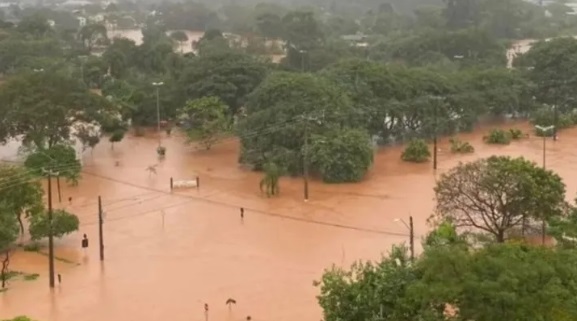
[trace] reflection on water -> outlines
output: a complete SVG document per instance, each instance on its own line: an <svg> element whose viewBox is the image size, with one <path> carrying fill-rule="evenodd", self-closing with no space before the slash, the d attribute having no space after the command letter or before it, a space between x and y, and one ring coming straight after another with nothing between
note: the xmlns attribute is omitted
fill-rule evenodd
<svg viewBox="0 0 577 321"><path fill-rule="evenodd" d="M417 237L421 237L428 229L426 222L434 203L432 187L436 179L430 164L407 164L400 161L400 147L383 149L376 156L374 169L362 184L326 185L315 182L310 185L311 199L307 204L302 201L302 183L300 179L284 178L281 182L281 197L268 199L262 196L258 188L259 174L241 170L236 163L238 146L235 139L226 140L207 152L187 147L178 135L164 139L168 157L157 166L157 175L149 175L145 168L156 163L156 138L129 138L111 148L105 142L85 156L85 173L80 186L64 190L63 199L73 198L72 204L62 203L81 217L81 231L57 242L57 273L62 274L63 281L52 293L48 288L46 256L18 252L13 259L13 269L42 274L37 281L14 281L11 289L0 296L0 318L28 314L42 321L163 320L204 320L203 303L209 303L211 320L244 320L248 314L255 320L320 320L321 312L315 298L317 291L311 284L330 265L348 265L356 259L376 259L392 245L409 239L405 227L394 222L395 218L414 217ZM542 140L535 137L500 147L482 144L482 136L488 132L486 128L462 137L477 148L474 155L450 155L447 141L440 143L439 173L449 169L459 162L496 154L523 156L537 162L541 161ZM560 140L548 144L547 166L564 177L568 186L568 199L572 199L577 189L576 170L577 152L568 141L577 135L577 129L560 132ZM104 228L106 260L102 265L98 259L97 195L103 196L106 215ZM201 189L169 192L169 178L190 179L200 175ZM88 234L90 247L86 258L79 247L83 232ZM224 302L233 297L238 303L230 310ZM238 209L246 208L243 223Z"/></svg>

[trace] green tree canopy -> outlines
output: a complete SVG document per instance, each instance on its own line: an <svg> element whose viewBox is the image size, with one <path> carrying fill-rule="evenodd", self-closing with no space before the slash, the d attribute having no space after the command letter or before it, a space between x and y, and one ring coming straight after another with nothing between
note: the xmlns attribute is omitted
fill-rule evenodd
<svg viewBox="0 0 577 321"><path fill-rule="evenodd" d="M535 96L540 102L552 105L558 105L564 111L572 110L577 97L574 88L577 83L577 76L571 71L577 68L577 40L571 37L564 37L536 43L532 46L530 50L515 61L516 66L528 70L528 77L536 86Z"/></svg>
<svg viewBox="0 0 577 321"><path fill-rule="evenodd" d="M370 137L365 131L357 129L342 129L332 132L328 132L323 135L312 135L310 144L308 153L314 170L318 172L326 183L358 182L362 180L373 162L373 148Z"/></svg>
<svg viewBox="0 0 577 321"><path fill-rule="evenodd" d="M334 267L326 271L322 277L318 299L324 313L324 321L381 320L420 320L435 321L458 320L541 320L568 321L576 317L575 295L577 288L572 280L577 274L577 253L573 250L561 250L543 247L533 247L521 244L492 244L486 247L473 249L467 245L448 227L447 231L435 234L435 241L425 248L425 253L412 264L408 264L406 253L397 249L379 262L355 263L349 271Z"/></svg>
<svg viewBox="0 0 577 321"><path fill-rule="evenodd" d="M196 141L208 150L220 139L229 126L230 122L226 115L227 113L227 107L218 97L205 97L200 99L190 100L180 111L181 114L179 119L185 122L186 131L191 141Z"/></svg>
<svg viewBox="0 0 577 321"><path fill-rule="evenodd" d="M31 173L37 176L44 177L47 171L55 173L59 173L55 176L63 177L70 182L77 183L80 177L81 168L81 164L77 157L75 149L72 146L63 144L58 144L45 149L40 149L36 150L27 156L24 165Z"/></svg>
<svg viewBox="0 0 577 321"><path fill-rule="evenodd" d="M56 210L53 212L52 225L52 236L59 238L78 230L79 226L79 221L78 217L63 210ZM49 236L50 231L49 226L48 214L45 211L44 213L31 217L29 230L32 240L38 240Z"/></svg>
<svg viewBox="0 0 577 321"><path fill-rule="evenodd" d="M259 170L266 162L273 162L284 168L293 175L302 172L302 149L306 135L323 135L326 131L344 126L353 114L351 103L347 96L330 82L323 78L308 74L294 74L282 72L270 75L251 95L246 106L246 116L239 121L238 130L242 145L241 162L253 165Z"/></svg>
<svg viewBox="0 0 577 321"><path fill-rule="evenodd" d="M72 133L72 126L79 122L92 122L101 123L112 117L117 117L119 111L103 97L92 93L78 79L74 79L59 71L45 71L29 73L13 77L7 80L0 89L0 98L3 102L0 111L1 122L0 131L0 140L22 136L25 145L32 145L40 149L70 141Z"/></svg>
<svg viewBox="0 0 577 321"><path fill-rule="evenodd" d="M27 217L34 216L43 210L42 196L43 192L42 187L39 181L34 179L30 172L21 167L0 165L0 197L3 212L9 212L19 223L22 234L24 231L24 224L21 216Z"/></svg>
<svg viewBox="0 0 577 321"><path fill-rule="evenodd" d="M267 76L267 70L266 65L254 57L242 53L231 51L227 51L198 57L190 62L186 67L178 82L178 85L182 93L184 102L189 99L201 98L207 96L219 97L229 108L229 113L232 115L237 113L239 109L245 104L247 97L262 81Z"/></svg>

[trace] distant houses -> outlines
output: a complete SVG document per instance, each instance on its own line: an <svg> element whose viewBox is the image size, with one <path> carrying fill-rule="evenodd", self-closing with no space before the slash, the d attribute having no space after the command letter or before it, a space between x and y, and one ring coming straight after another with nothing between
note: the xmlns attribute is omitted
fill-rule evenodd
<svg viewBox="0 0 577 321"><path fill-rule="evenodd" d="M362 33L356 33L358 34L350 35L343 35L341 38L345 41L356 47L367 47L368 45L368 36Z"/></svg>

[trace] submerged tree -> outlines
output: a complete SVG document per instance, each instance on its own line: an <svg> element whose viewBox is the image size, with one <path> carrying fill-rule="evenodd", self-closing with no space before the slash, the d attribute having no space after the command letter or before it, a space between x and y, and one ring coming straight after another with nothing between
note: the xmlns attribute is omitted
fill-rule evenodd
<svg viewBox="0 0 577 321"><path fill-rule="evenodd" d="M279 194L280 190L279 189L279 180L282 175L282 169L274 163L270 162L264 165L264 176L260 182L260 188L261 192L265 192L268 197L274 196Z"/></svg>
<svg viewBox="0 0 577 321"><path fill-rule="evenodd" d="M43 208L42 201L43 190L39 181L34 179L33 175L24 168L13 166L0 165L0 200L3 205L3 211L11 213L17 221L20 227L20 232L24 234L24 226L23 217L28 218L41 212Z"/></svg>
<svg viewBox="0 0 577 321"><path fill-rule="evenodd" d="M0 133L0 141L9 138L21 138L25 146L31 146L41 149L72 141L74 125L81 123L89 123L104 124L112 118L118 117L119 110L105 98L91 92L86 87L81 80L72 77L64 71L52 70L45 72L27 73L10 78L6 81L0 89L0 99L3 103L0 107L0 119L1 124Z"/></svg>
<svg viewBox="0 0 577 321"><path fill-rule="evenodd" d="M79 221L78 217L63 210L54 210L52 216L52 236L59 238L78 230L79 226ZM45 211L44 213L31 217L29 230L32 240L38 240L49 236L50 232L48 215Z"/></svg>
<svg viewBox="0 0 577 321"><path fill-rule="evenodd" d="M77 184L80 177L81 168L81 164L77 157L75 149L72 146L63 144L58 144L46 149L37 149L26 158L24 165L31 173L39 177L45 177L47 172L52 172L57 178L64 177L66 181L73 184Z"/></svg>
<svg viewBox="0 0 577 321"><path fill-rule="evenodd" d="M18 230L19 232L18 223L16 217L9 206L3 201L0 205L0 245L1 265L0 276L1 288L5 289L8 277L10 258L11 247L18 237Z"/></svg>
<svg viewBox="0 0 577 321"><path fill-rule="evenodd" d="M308 153L313 169L320 174L325 182L330 183L357 182L362 180L373 162L373 156L374 152L371 143L370 137L364 130L350 129L344 129L329 132L325 135L314 135L311 139L309 150L303 153Z"/></svg>
<svg viewBox="0 0 577 321"><path fill-rule="evenodd" d="M185 122L186 132L190 140L200 143L207 151L221 138L229 126L229 121L226 116L227 110L227 106L217 97L205 97L188 101L181 111L181 119Z"/></svg>

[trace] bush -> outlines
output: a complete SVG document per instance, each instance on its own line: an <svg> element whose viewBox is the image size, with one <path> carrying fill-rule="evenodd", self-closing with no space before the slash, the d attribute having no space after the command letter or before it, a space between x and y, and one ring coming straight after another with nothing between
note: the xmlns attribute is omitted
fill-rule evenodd
<svg viewBox="0 0 577 321"><path fill-rule="evenodd" d="M402 160L409 162L421 163L427 161L431 155L428 146L424 140L420 139L416 139L410 141L407 146L403 152L401 156Z"/></svg>
<svg viewBox="0 0 577 321"><path fill-rule="evenodd" d="M523 132L519 129L509 129L510 136L512 140L518 140L524 137L525 136Z"/></svg>
<svg viewBox="0 0 577 321"><path fill-rule="evenodd" d="M31 242L31 243L24 245L23 250L29 252L37 252L39 251L41 247L39 243L37 242Z"/></svg>
<svg viewBox="0 0 577 321"><path fill-rule="evenodd" d="M474 147L470 144L468 142L464 142L456 138L451 138L450 140L451 148L451 152L454 153L473 153L474 151Z"/></svg>
<svg viewBox="0 0 577 321"><path fill-rule="evenodd" d="M485 136L484 139L486 143L491 144L497 144L506 145L510 143L511 139L511 134L510 132L499 129L494 129L490 132L489 136Z"/></svg>
<svg viewBox="0 0 577 321"><path fill-rule="evenodd" d="M125 131L123 130L116 130L110 135L109 140L109 142L112 143L116 143L122 141L123 137L124 139Z"/></svg>
<svg viewBox="0 0 577 321"><path fill-rule="evenodd" d="M324 135L313 135L309 149L309 156L313 170L321 175L324 182L331 183L357 182L363 179L370 166L372 165L374 155L370 137L365 131L354 129L345 129L339 130L331 131Z"/></svg>
<svg viewBox="0 0 577 321"><path fill-rule="evenodd" d="M158 156L165 156L166 152L166 147L160 146L158 147L157 148L157 152Z"/></svg>

